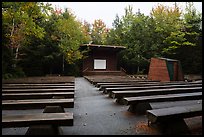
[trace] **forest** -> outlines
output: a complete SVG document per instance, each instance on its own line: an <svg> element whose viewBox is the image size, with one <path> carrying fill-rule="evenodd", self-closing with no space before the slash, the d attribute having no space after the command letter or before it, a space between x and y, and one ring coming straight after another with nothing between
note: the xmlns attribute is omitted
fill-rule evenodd
<svg viewBox="0 0 204 137"><path fill-rule="evenodd" d="M80 45L92 42L92 44L125 46L127 48L121 51L118 57L120 66L125 69L128 74L147 74L151 57L162 57L180 60L184 74L202 74L202 13L199 13L195 8L192 2L187 2L185 10L183 12L176 4L172 7L168 7L163 5L156 5L158 6L150 10L150 14L148 17L139 11L133 14L133 7L129 6L124 9L124 15L120 16L116 15L111 28L107 28L105 23L101 19L97 19L92 23L85 21L79 21L75 15L68 9L54 9L49 3L35 2L2 2L2 78L5 79L30 76L42 76L55 74L64 75L80 76L81 60L85 58L86 51L80 51Z"/></svg>

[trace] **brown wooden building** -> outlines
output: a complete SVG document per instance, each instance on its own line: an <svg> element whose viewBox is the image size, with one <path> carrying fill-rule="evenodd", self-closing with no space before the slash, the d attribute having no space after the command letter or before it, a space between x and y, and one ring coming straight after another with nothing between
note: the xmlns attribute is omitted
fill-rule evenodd
<svg viewBox="0 0 204 137"><path fill-rule="evenodd" d="M164 58L151 58L150 66L149 68L148 79L150 80L154 80L167 81L184 81L184 77L181 66L180 61L172 59Z"/></svg>
<svg viewBox="0 0 204 137"><path fill-rule="evenodd" d="M85 75L111 75L124 75L125 73L118 67L117 63L118 61L117 56L118 52L126 48L123 46L102 45L88 44L84 44L80 46L82 50L86 49L86 50L88 49L89 51L86 58L83 61L82 70L82 74Z"/></svg>

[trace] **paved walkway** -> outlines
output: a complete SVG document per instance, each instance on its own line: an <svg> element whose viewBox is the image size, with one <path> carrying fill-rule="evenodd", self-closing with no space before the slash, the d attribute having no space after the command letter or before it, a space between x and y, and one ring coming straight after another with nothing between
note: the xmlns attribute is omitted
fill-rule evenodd
<svg viewBox="0 0 204 137"><path fill-rule="evenodd" d="M137 134L136 127L137 122L140 121L144 121L146 125L146 120L145 116L136 116L133 114L127 111L128 107L129 106L120 105L116 103L114 99L110 98L109 98L107 94L104 94L86 80L87 79L81 78L76 78L75 81L75 88L76 86L75 95L75 101L74 108L68 109L65 110L68 111L72 111L74 114L74 126L72 127L63 127L63 130L64 134L69 135L67 134L76 135L129 135L133 135Z"/></svg>

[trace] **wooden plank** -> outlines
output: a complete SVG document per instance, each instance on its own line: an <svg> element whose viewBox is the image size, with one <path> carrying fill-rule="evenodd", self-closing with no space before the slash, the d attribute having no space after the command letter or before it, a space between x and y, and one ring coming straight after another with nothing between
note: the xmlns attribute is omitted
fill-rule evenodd
<svg viewBox="0 0 204 137"><path fill-rule="evenodd" d="M151 109L157 109L166 108L178 106L195 105L193 104L202 104L202 99L198 100L188 100L178 101L174 101L160 102L151 102L149 103L151 107Z"/></svg>
<svg viewBox="0 0 204 137"><path fill-rule="evenodd" d="M92 84L96 85L98 83L103 83L101 82L108 83L117 83L115 82L120 83L124 83L139 82L161 82L159 81L158 81L154 80L156 81L152 80L142 80L128 79L111 79L113 80L107 79L103 79L105 80L89 80L93 83Z"/></svg>
<svg viewBox="0 0 204 137"><path fill-rule="evenodd" d="M34 93L45 92L73 92L76 90L73 88L55 88L51 89L2 89L2 93L29 93L36 92Z"/></svg>
<svg viewBox="0 0 204 137"><path fill-rule="evenodd" d="M35 83L41 84L39 83L74 83L75 81L75 77L69 76L48 76L44 77L46 76L38 77L39 76L35 77L27 77L21 78L7 79L2 81L2 83L12 83L10 84L19 83L26 83L30 84Z"/></svg>
<svg viewBox="0 0 204 137"><path fill-rule="evenodd" d="M135 85L132 85L128 84L130 85L126 85L120 84L122 85L101 85L99 88L100 91L104 91L106 87L107 88L113 88L116 87L114 88L127 87L135 87Z"/></svg>
<svg viewBox="0 0 204 137"><path fill-rule="evenodd" d="M122 91L112 91L112 94L110 94L112 98L116 98L131 97L131 96L134 97L141 96L156 95L170 94L183 93L199 92L202 92L202 87L187 87L182 88L174 88L160 89L138 90Z"/></svg>
<svg viewBox="0 0 204 137"><path fill-rule="evenodd" d="M46 83L48 84L42 83L37 83L39 84L35 83L30 83L32 84L25 83L21 83L11 84L3 83L2 86L73 86L76 84L72 83Z"/></svg>
<svg viewBox="0 0 204 137"><path fill-rule="evenodd" d="M104 86L113 85L111 86L116 85L132 85L129 83L97 83L95 86L99 88L103 86Z"/></svg>
<svg viewBox="0 0 204 137"><path fill-rule="evenodd" d="M74 99L27 99L25 100L2 100L2 109L8 110L11 109L15 110L20 109L42 109L46 107L47 106L61 106L65 108L73 108L74 106Z"/></svg>
<svg viewBox="0 0 204 137"><path fill-rule="evenodd" d="M174 94L158 95L148 96L132 97L127 97L123 98L123 101L125 105L135 104L143 102L158 102L173 101L183 100L187 100L202 99L202 92L196 92L192 93L186 93Z"/></svg>
<svg viewBox="0 0 204 137"><path fill-rule="evenodd" d="M7 82L5 81L1 84L57 84L70 83L74 84L76 82L72 81L37 81L33 80L29 81L23 80L21 81L15 81Z"/></svg>
<svg viewBox="0 0 204 137"><path fill-rule="evenodd" d="M164 108L151 110L147 110L147 116L148 120L154 123L160 121L167 121L171 120L174 121L176 119L181 118L185 118L197 116L201 116L202 114L202 104L194 104L196 105L180 106L172 107L168 108Z"/></svg>
<svg viewBox="0 0 204 137"><path fill-rule="evenodd" d="M73 126L73 113L65 112L67 113L46 113L32 114L14 115L2 115L2 128L22 127L27 127L33 125L42 125L53 124L57 126Z"/></svg>
<svg viewBox="0 0 204 137"><path fill-rule="evenodd" d="M70 85L72 86L69 85L67 86L2 86L2 89L43 89L56 88L75 88L75 86Z"/></svg>
<svg viewBox="0 0 204 137"><path fill-rule="evenodd" d="M126 85L139 84L157 84L161 82L147 81L140 81L136 82L132 81L134 82L128 82L124 81L122 82L106 82L108 83L104 82L105 83L101 82L103 83L99 82L101 83L96 83L97 88L98 87L102 85L122 85L120 84Z"/></svg>
<svg viewBox="0 0 204 137"><path fill-rule="evenodd" d="M48 99L53 97L54 96L62 96L66 98L74 98L74 92L46 92L44 93L2 93L2 99L4 100L8 100L23 99L46 99L46 98Z"/></svg>
<svg viewBox="0 0 204 137"><path fill-rule="evenodd" d="M128 87L114 88L106 88L104 92L106 93L110 93L112 91L117 91L132 90L138 90L153 89L159 89L174 88L178 88L183 87L181 88L188 87L198 87L203 85L201 84L188 84L186 85L165 85L153 86L149 86L145 87L147 86L143 87L145 86L133 87Z"/></svg>
<svg viewBox="0 0 204 137"><path fill-rule="evenodd" d="M136 83L132 83L128 85L122 85L124 84L118 85L101 85L99 90L100 90L104 91L105 93L111 93L109 92L113 90L116 89L115 91L119 90L119 88L123 88L120 90L124 90L122 89L126 90L126 87L140 87L155 86L161 86L176 85L189 85L190 83L182 82L184 83L177 83L167 82L169 83L165 82L163 83L159 82L161 83L141 83L143 84L139 83L141 84ZM198 83L191 83L193 84L200 84ZM103 90L107 90L105 89L109 90L111 90L109 91L105 91ZM114 89L111 89L112 88Z"/></svg>

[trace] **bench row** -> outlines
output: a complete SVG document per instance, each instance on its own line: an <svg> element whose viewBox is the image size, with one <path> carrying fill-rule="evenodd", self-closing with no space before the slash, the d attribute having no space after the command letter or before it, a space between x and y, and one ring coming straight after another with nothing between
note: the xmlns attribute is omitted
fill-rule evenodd
<svg viewBox="0 0 204 137"><path fill-rule="evenodd" d="M139 114L146 114L148 121L148 127L149 123L154 124L159 124L163 126L162 131L164 134L181 133L181 134L190 133L184 120L186 118L198 116L202 116L202 81L188 82L181 82L173 83L175 82L163 83L151 83L145 82L135 84L125 83L112 83L98 82L92 82L92 84L96 84L94 85L105 92L102 93L109 93L109 97L116 99L116 102L131 106L127 110ZM169 124L171 126L165 126Z"/></svg>
<svg viewBox="0 0 204 137"><path fill-rule="evenodd" d="M73 112L65 112L64 108L74 108L74 84L48 84L50 83L44 84L18 84L4 84L4 87L2 91L2 110L13 110L36 109L44 109L44 112L35 114L2 115L3 128L20 127L29 127L29 128L26 134L36 134L36 128L39 132L43 129L45 129L45 134L59 134L59 126L73 126ZM61 107L64 111L59 111L57 108ZM50 107L52 109L46 109ZM37 133L38 135L42 133Z"/></svg>

